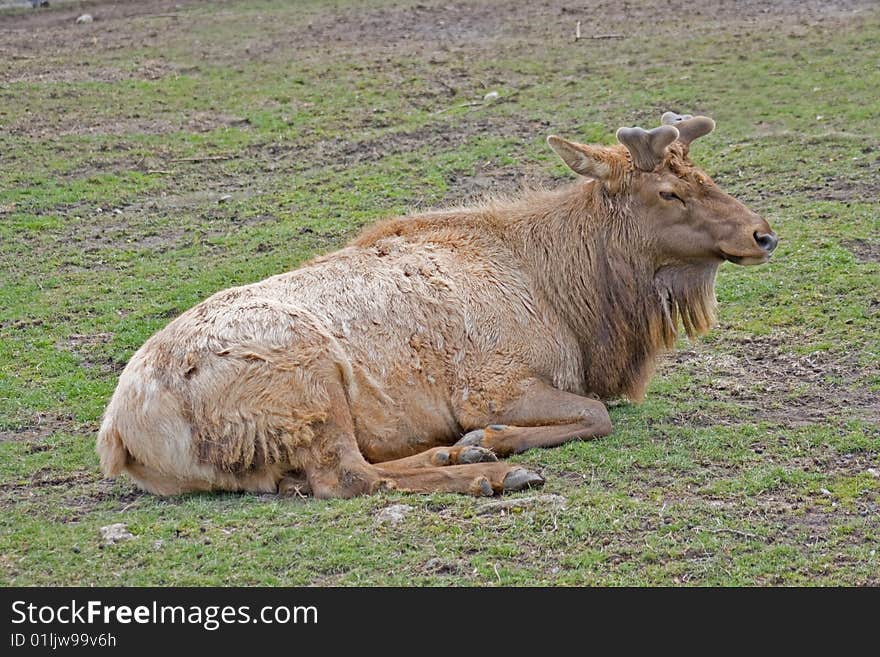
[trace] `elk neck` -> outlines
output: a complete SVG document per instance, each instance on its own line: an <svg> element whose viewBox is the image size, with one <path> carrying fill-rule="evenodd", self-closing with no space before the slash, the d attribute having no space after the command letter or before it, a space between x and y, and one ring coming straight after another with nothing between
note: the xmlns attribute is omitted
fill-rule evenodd
<svg viewBox="0 0 880 657"><path fill-rule="evenodd" d="M597 182L581 182L552 192L536 193L503 210L508 217L506 239L529 272L544 303L570 330L579 342L584 370L584 389L605 398L624 396L640 401L659 353L674 346L680 323L690 338L705 333L714 322L716 263L658 266L647 218L636 217L627 194L608 196Z"/></svg>

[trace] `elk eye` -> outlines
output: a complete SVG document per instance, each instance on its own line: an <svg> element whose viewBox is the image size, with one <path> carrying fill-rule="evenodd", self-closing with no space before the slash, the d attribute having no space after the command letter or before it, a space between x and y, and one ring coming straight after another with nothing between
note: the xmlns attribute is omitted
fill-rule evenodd
<svg viewBox="0 0 880 657"><path fill-rule="evenodd" d="M684 204L684 202L678 195L673 192L665 191L661 191L660 194L661 198L668 201L678 201Z"/></svg>

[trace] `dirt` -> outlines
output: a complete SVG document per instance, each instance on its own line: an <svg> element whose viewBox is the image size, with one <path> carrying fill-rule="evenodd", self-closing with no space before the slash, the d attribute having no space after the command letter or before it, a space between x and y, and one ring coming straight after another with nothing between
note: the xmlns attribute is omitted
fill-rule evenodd
<svg viewBox="0 0 880 657"><path fill-rule="evenodd" d="M35 117L26 112L19 118L8 123L4 127L10 134L26 136L34 138L63 137L82 135L98 135L124 137L140 135L161 135L181 132L202 133L225 127L243 127L247 123L244 119L219 112L199 110L184 118L168 119L154 116L146 117L124 117L78 116L76 121L71 121L62 114L55 115L47 114ZM95 81L91 76L84 79Z"/></svg>
<svg viewBox="0 0 880 657"><path fill-rule="evenodd" d="M323 166L340 169L365 164L389 156L422 150L451 151L464 146L483 136L508 139L514 142L504 155L516 157L521 151L517 146L548 134L549 124L545 121L517 121L503 117L482 117L475 114L427 125L417 130L392 133L361 142L346 141L340 138L323 142L299 154L299 159L310 167ZM471 202L487 195L515 193L525 187L541 187L552 186L570 178L556 178L542 171L530 171L522 167L501 165L491 160L481 163L473 170L447 176L447 189L443 197L430 205L440 207ZM414 199L414 209L423 209L427 207L421 199Z"/></svg>
<svg viewBox="0 0 880 657"><path fill-rule="evenodd" d="M880 422L880 395L868 389L865 379L870 373L848 356L826 352L799 354L790 351L793 341L789 336L772 335L732 338L723 347L698 343L673 355L670 359L699 381L700 394L713 401L731 404L746 411L744 417L701 417L700 413L671 415L669 422L681 425L707 425L764 422L792 428L834 420L857 419ZM841 409L846 409L846 417L840 417Z"/></svg>
<svg viewBox="0 0 880 657"><path fill-rule="evenodd" d="M788 489L763 491L750 495L746 502L741 495L719 496L683 485L681 480L664 471L652 470L639 479L649 480L652 488L665 490L662 506L667 512L659 514L656 521L644 520L641 526L615 538L613 544L616 554L610 557L614 565L642 558L646 536L662 524L679 522L678 506L701 524L689 524L676 532L684 544L697 532L732 536L738 539L739 550L743 550L751 542L766 545L795 546L810 562L815 560L815 551L825 544L833 552L840 552L841 545L856 546L874 540L858 528L863 526L868 528L880 515L877 492L867 490L854 501L843 503L832 493L823 490L804 495L794 494ZM878 452L837 453L833 450L815 449L808 457L786 460L785 467L834 476L862 475L880 461ZM683 561L698 566L701 560L718 556L702 547L696 550L689 548L682 557ZM655 498L649 496L636 484L630 494L643 502L658 504ZM712 466L719 478L735 476L740 472L734 466L726 471ZM749 532L737 528L743 516L748 516ZM845 534L839 531L842 524L847 524L855 529ZM786 580L780 577L766 583L781 583ZM607 538L597 540L603 545Z"/></svg>
<svg viewBox="0 0 880 657"><path fill-rule="evenodd" d="M69 221L64 230L57 235L55 249L59 245L75 245L79 252L92 255L105 250L124 250L160 253L228 234L244 227L278 221L277 216L270 214L242 216L226 205L249 196L251 192L244 189L226 187L221 191L204 191L158 196L149 201L134 203L124 207L105 210L101 208L79 208L86 217L80 221ZM89 264L89 269L94 271L95 265Z"/></svg>
<svg viewBox="0 0 880 657"><path fill-rule="evenodd" d="M866 240L856 239L845 244L846 248L854 255L859 262L864 263L876 263L880 262L880 241L874 240Z"/></svg>
<svg viewBox="0 0 880 657"><path fill-rule="evenodd" d="M121 372L125 364L101 353L103 346L112 342L114 335L110 333L98 333L94 334L72 334L64 341L56 345L57 349L70 352L80 359L80 367L88 369L96 369L105 374Z"/></svg>
<svg viewBox="0 0 880 657"><path fill-rule="evenodd" d="M855 202L873 202L880 194L880 167L875 163L874 170L866 172L865 176L857 179L838 176L831 177L821 183L805 185L806 186L795 185L795 190L807 194L811 199L826 201Z"/></svg>
<svg viewBox="0 0 880 657"><path fill-rule="evenodd" d="M410 3L405 1L388 7L323 10L318 17L306 9L295 23L265 21L257 10L249 17L253 24L241 26L242 38L200 44L202 59L218 62L264 61L289 55L292 42L302 54L332 49L353 49L381 59L385 53L415 50L443 63L488 51L497 54L502 39L509 48L521 47L516 41L567 43L586 51L606 45L603 37L637 38L643 32L676 34L691 28L680 19L684 15L703 28L748 36L749 26L776 22L790 32L820 21L830 24L844 16L872 6L872 0L851 0L765 3L760 0L746 0L735 3L716 1L697 4L683 0L648 3L621 3L611 0L587 4L562 0L506 2L502 12L492 3L468 1ZM77 70L78 65L58 66L71 51L118 50L134 44L157 48L187 37L191 21L187 11L211 4L204 0L143 0L135 3L118 0L97 0L69 6L61 4L45 10L1 12L5 30L0 42L0 58L10 61L4 70L0 67L0 81L43 79L151 79L176 72L173 66L161 59L145 60L133 69ZM237 18L220 11L199 18L220 25ZM76 17L87 10L96 20L88 25L75 25ZM574 44L575 22L580 21L583 40ZM258 38L246 29L257 26Z"/></svg>
<svg viewBox="0 0 880 657"><path fill-rule="evenodd" d="M72 415L36 414L28 423L9 429L0 430L0 442L11 441L26 442L31 443L30 452L43 451L52 447L40 444L57 433L72 433L78 426Z"/></svg>

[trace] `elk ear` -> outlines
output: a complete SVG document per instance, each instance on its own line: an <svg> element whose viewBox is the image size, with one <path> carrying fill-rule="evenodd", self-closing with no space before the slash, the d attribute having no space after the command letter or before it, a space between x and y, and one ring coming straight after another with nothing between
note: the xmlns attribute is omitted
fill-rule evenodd
<svg viewBox="0 0 880 657"><path fill-rule="evenodd" d="M679 132L674 126L665 125L653 129L649 131L636 127L631 128L623 127L617 131L617 138L629 151L635 168L642 171L652 171L664 158L667 147L679 137Z"/></svg>
<svg viewBox="0 0 880 657"><path fill-rule="evenodd" d="M693 141L712 132L715 127L715 122L711 118L703 116L679 115L673 112L665 112L661 118L662 125L673 125L679 132L679 140L687 146Z"/></svg>
<svg viewBox="0 0 880 657"><path fill-rule="evenodd" d="M607 148L599 146L591 146L568 141L552 134L546 139L549 145L573 171L583 176L607 182L614 175L616 161L613 154L609 153Z"/></svg>

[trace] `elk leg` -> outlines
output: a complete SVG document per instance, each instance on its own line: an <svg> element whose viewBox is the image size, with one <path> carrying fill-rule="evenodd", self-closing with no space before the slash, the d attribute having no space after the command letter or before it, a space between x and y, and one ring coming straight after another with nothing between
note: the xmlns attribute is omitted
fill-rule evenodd
<svg viewBox="0 0 880 657"><path fill-rule="evenodd" d="M553 447L575 440L584 440L607 435L611 432L611 421L605 406L598 401L556 389L540 381L535 381L528 386L522 396L507 405L502 412L481 418L484 422L473 422L471 426L484 426L468 433L457 442L457 446L469 445L486 447L501 457L538 447Z"/></svg>
<svg viewBox="0 0 880 657"><path fill-rule="evenodd" d="M328 390L331 413L318 429L301 461L308 488L318 498L345 497L371 493L383 488L394 488L416 492L452 492L485 495L519 490L544 483L541 476L516 465L494 462L483 462L435 467L432 463L442 452L459 462L466 458L494 459L488 450L469 446L437 448L407 458L376 464L368 464L359 450L354 432L353 422L341 388ZM288 475L279 482L280 494L295 492L300 481L295 475Z"/></svg>
<svg viewBox="0 0 880 657"><path fill-rule="evenodd" d="M480 446L464 445L435 447L411 456L379 463L383 465L393 462L395 469L409 469L425 467L434 467L458 465L497 461L496 455L489 449Z"/></svg>
<svg viewBox="0 0 880 657"><path fill-rule="evenodd" d="M594 429L579 423L572 423L563 425L530 427L497 424L469 432L458 441L455 445L466 445L483 446L493 451L497 456L502 457L523 452L529 449L540 447L544 448L555 447L574 440L587 440L599 436Z"/></svg>
<svg viewBox="0 0 880 657"><path fill-rule="evenodd" d="M544 481L540 475L516 465L496 462L488 462L434 467L421 464L413 468L413 457L371 465L360 457L360 463L353 463L351 458L344 459L348 464L334 464L328 468L306 467L308 486L318 498L337 497L350 497L354 495L371 493L383 488L425 493L438 492L452 492L483 496L506 492L511 492L542 485ZM281 480L278 493L295 494L305 492L297 488L298 480L289 476Z"/></svg>
<svg viewBox="0 0 880 657"><path fill-rule="evenodd" d="M450 492L467 493L480 496L486 496L504 492L511 492L542 485L545 481L540 475L516 465L495 462L439 467L426 467L412 468L399 464L407 459L382 463L374 466L382 477L392 481L398 489L414 492Z"/></svg>

